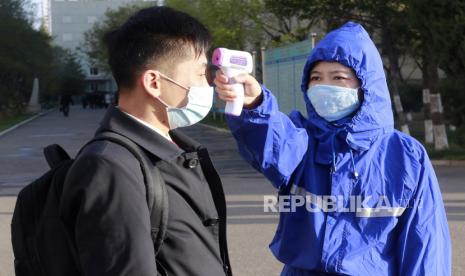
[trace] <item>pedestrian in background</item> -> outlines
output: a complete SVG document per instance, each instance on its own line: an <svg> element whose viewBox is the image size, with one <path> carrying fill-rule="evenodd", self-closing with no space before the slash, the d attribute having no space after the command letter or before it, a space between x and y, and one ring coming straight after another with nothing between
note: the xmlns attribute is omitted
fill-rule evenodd
<svg viewBox="0 0 465 276"><path fill-rule="evenodd" d="M72 104L72 100L71 96L67 94L63 94L60 98L60 111L62 111L65 117L68 117L69 115L70 105Z"/></svg>

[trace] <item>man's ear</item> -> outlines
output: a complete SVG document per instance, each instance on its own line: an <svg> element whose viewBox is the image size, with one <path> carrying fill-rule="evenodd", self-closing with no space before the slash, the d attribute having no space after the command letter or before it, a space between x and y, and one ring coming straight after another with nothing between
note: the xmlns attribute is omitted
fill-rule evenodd
<svg viewBox="0 0 465 276"><path fill-rule="evenodd" d="M144 71L140 78L140 81L146 93L147 93L153 97L159 97L160 93L161 83L161 79L160 72L155 70L147 70L145 71Z"/></svg>

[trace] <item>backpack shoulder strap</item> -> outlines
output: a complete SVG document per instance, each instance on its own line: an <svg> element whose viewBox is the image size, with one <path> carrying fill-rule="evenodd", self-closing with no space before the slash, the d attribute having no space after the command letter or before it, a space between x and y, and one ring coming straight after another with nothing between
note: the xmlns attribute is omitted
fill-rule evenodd
<svg viewBox="0 0 465 276"><path fill-rule="evenodd" d="M86 145L96 141L107 140L123 146L133 154L140 163L146 189L146 198L150 213L151 227L151 235L154 245L155 253L156 255L159 251L166 235L168 216L168 198L165 183L158 168L154 166L152 162L139 146L128 138L115 132L101 132L88 143Z"/></svg>
<svg viewBox="0 0 465 276"><path fill-rule="evenodd" d="M52 144L44 148L44 155L48 164L50 168L54 168L58 166L67 160L71 160L70 156L68 154L60 145L56 144Z"/></svg>

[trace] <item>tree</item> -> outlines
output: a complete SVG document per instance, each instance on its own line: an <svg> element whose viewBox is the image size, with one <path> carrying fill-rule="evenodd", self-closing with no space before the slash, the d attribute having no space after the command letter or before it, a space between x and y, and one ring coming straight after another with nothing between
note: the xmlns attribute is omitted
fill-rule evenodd
<svg viewBox="0 0 465 276"><path fill-rule="evenodd" d="M221 47L225 47L233 49L251 49L255 47L256 42L261 40L261 35L256 26L252 20L247 19L245 11L260 10L259 0L248 1L244 0L235 1L231 0L224 0L220 1L212 0L166 0L166 5L187 13L201 21L211 32L213 39L213 43L212 48ZM106 48L102 40L105 33L123 24L129 17L142 8L146 7L149 4L131 4L119 8L115 10L108 10L102 20L98 22L88 31L84 35L84 42L81 46L81 51L86 54L94 65L103 71L110 72L107 62L107 55Z"/></svg>
<svg viewBox="0 0 465 276"><path fill-rule="evenodd" d="M2 18L2 24L0 24L0 110L0 116L7 116L16 113L21 112L23 108L23 104L26 100L31 90L33 77L37 77L42 78L46 76L50 65L48 61L51 59L52 55L50 44L50 37L44 33L33 29L22 6L22 2L18 0L3 0L0 4L0 18Z"/></svg>
<svg viewBox="0 0 465 276"><path fill-rule="evenodd" d="M63 49L55 46L54 50L53 69L53 73L57 78L53 80L49 85L54 85L54 91L58 91L60 95L66 94L67 95L79 95L84 93L85 87L85 75L81 66L78 59L77 53L74 53L67 49ZM54 98L59 95L56 93L47 96Z"/></svg>
<svg viewBox="0 0 465 276"><path fill-rule="evenodd" d="M261 12L262 6L261 1L257 0L220 0L169 0L165 1L166 5L185 12L196 18L206 26L212 34L213 40L212 48L223 47L234 49L245 50L255 49L256 42L262 41L263 36L253 20L248 17L249 14Z"/></svg>
<svg viewBox="0 0 465 276"><path fill-rule="evenodd" d="M371 14L369 20L371 26L379 31L381 53L388 59L388 64L385 65L395 110L401 130L405 133L410 134L410 133L400 96L399 85L400 85L401 73L399 62L401 54L409 43L409 30L405 28L406 24L406 6L403 0L392 0L390 1L374 1L373 5L365 5L364 7L367 14Z"/></svg>
<svg viewBox="0 0 465 276"><path fill-rule="evenodd" d="M450 1L456 4L456 6L438 0L432 0L427 3L419 0L410 0L409 3L410 12L408 17L410 25L413 31L414 41L411 54L416 58L421 69L423 77L424 97L426 103L425 122L425 133L433 133L435 149L440 150L449 148L445 124L443 117L443 111L441 99L441 93L439 89L439 76L438 71L440 63L445 61L446 59L450 62L454 63L451 58L444 58L443 49L447 49L450 42L444 39L446 37L443 33L454 29L456 18L452 15L457 14L456 7L462 5L457 1ZM464 35L455 32L454 35ZM426 142L432 142L430 137ZM463 14L463 8L461 13Z"/></svg>
<svg viewBox="0 0 465 276"><path fill-rule="evenodd" d="M315 16L308 16L309 13L315 12L318 8L314 5L308 5L305 1L293 0L274 1L272 0L264 0L260 7L261 12L252 11L248 11L247 15L268 37L272 45L277 46L288 43L301 41L306 39L310 31L311 27L315 25L319 19ZM266 45L268 41L264 40L263 44Z"/></svg>
<svg viewBox="0 0 465 276"><path fill-rule="evenodd" d="M52 46L52 38L42 29L37 31L32 27L30 18L23 8L24 2L19 0L1 0L0 5L0 16L2 20L0 26L0 117L13 115L17 113L23 112L25 104L29 98L34 77L38 77L40 81L41 94L41 100L51 100L63 90L73 87L80 88L85 80L76 57L68 51Z"/></svg>
<svg viewBox="0 0 465 276"><path fill-rule="evenodd" d="M435 36L440 37L436 40L439 45L437 51L440 55L439 62L439 67L445 72L447 76L443 83L439 88L444 98L444 104L445 114L449 122L465 130L465 95L464 91L465 83L465 1L454 1L445 7L447 16L435 19L440 24L435 24Z"/></svg>
<svg viewBox="0 0 465 276"><path fill-rule="evenodd" d="M139 4L129 4L121 6L116 9L108 9L102 19L94 24L92 28L85 32L84 36L84 40L79 50L86 55L91 63L92 67L96 67L105 72L110 73L111 71L107 62L108 56L107 50L103 40L104 35L109 31L117 28L123 24L127 19L142 8L150 6L150 3Z"/></svg>

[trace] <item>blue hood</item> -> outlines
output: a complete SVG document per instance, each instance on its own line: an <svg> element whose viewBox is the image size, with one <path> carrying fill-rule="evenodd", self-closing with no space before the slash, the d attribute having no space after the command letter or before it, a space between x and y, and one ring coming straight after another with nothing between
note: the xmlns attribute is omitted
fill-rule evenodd
<svg viewBox="0 0 465 276"><path fill-rule="evenodd" d="M324 143L336 133L338 137L343 139L354 150L367 150L377 137L393 130L394 123L390 97L380 54L364 28L360 25L352 22L348 22L340 28L329 33L315 47L307 60L303 74L301 87L305 100L308 113L308 125L317 129L316 138ZM358 112L351 118L340 121L338 126L328 123L316 113L306 94L308 87L310 69L319 61L338 62L354 70L361 83L361 88L364 95L364 100Z"/></svg>

